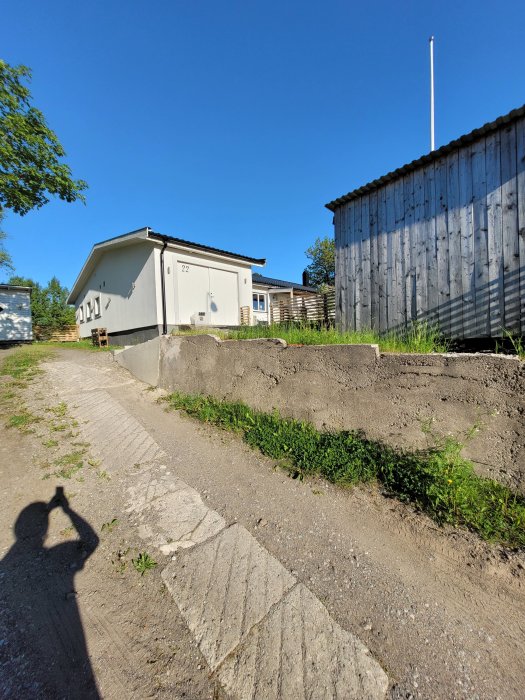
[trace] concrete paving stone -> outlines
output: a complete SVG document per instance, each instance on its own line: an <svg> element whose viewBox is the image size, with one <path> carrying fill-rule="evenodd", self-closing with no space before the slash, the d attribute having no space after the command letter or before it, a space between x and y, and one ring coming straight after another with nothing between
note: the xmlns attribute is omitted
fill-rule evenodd
<svg viewBox="0 0 525 700"><path fill-rule="evenodd" d="M152 468L149 472L139 475L133 486L128 489L129 499L127 511L138 516L139 533L141 537L155 545L165 554L170 554L182 548L187 548L211 538L227 526L224 519L204 504L199 493L172 475L156 476L157 468Z"/></svg>
<svg viewBox="0 0 525 700"><path fill-rule="evenodd" d="M254 626L239 647L225 659L216 672L221 683L232 698L246 700L262 699L267 700L327 700L331 699L352 700L378 700L385 697L388 686L388 678L378 663L370 657L367 649L356 637L342 629L331 617L319 600L303 584L298 584L275 606L263 620Z"/></svg>
<svg viewBox="0 0 525 700"><path fill-rule="evenodd" d="M233 651L256 623L261 621L268 612L295 583L295 578L240 525L233 525L202 545L177 552L172 563L166 567L162 575L165 582L201 649L211 668L215 669L227 655Z"/></svg>

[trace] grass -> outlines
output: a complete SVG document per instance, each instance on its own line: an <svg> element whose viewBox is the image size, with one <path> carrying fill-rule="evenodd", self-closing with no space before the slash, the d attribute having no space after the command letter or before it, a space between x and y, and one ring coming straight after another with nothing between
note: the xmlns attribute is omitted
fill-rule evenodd
<svg viewBox="0 0 525 700"><path fill-rule="evenodd" d="M318 329L307 326L290 324L282 325L268 325L248 326L235 330L226 331L216 330L194 329L187 331L178 331L176 335L196 335L206 333L212 333L223 339L237 340L278 337L293 345L368 344L377 344L382 352L415 353L448 352L449 345L435 326L425 322L412 324L406 331L392 332L382 335L372 330L368 331L342 332L335 329Z"/></svg>
<svg viewBox="0 0 525 700"><path fill-rule="evenodd" d="M23 347L5 358L0 369L0 375L13 377L13 379L24 382L32 380L40 371L38 368L39 363L50 356L49 348L32 345Z"/></svg>
<svg viewBox="0 0 525 700"><path fill-rule="evenodd" d="M145 553L139 553L137 559L132 559L132 563L136 571L143 576L148 570L155 568L157 564L152 558L149 554L144 552Z"/></svg>
<svg viewBox="0 0 525 700"><path fill-rule="evenodd" d="M41 419L37 416L24 409L22 411L16 414L11 415L8 419L6 424L9 428L13 427L18 429L24 432L30 432L31 426L40 421Z"/></svg>
<svg viewBox="0 0 525 700"><path fill-rule="evenodd" d="M359 431L320 432L309 423L283 418L276 411L271 415L254 410L241 403L220 402L210 397L174 393L165 399L172 408L181 410L203 421L241 434L246 442L266 455L280 461L296 479L311 475L319 475L334 483L346 486L369 482L380 482L387 493L415 506L441 524L446 523L456 526L463 526L479 534L483 539L514 548L525 548L525 498L494 480L483 478L475 474L472 463L461 455L463 444L451 437L443 438L425 450L411 452L400 450L367 438Z"/></svg>
<svg viewBox="0 0 525 700"><path fill-rule="evenodd" d="M84 339L77 341L54 342L50 341L38 341L32 346L44 349L69 348L79 350L86 350L94 352L107 351L113 348L109 347L99 347L93 346L91 339Z"/></svg>

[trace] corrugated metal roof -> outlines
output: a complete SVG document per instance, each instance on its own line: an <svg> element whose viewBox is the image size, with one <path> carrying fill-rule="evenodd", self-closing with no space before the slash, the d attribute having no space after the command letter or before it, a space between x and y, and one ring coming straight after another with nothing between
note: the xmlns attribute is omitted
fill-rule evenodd
<svg viewBox="0 0 525 700"><path fill-rule="evenodd" d="M252 282L256 284L260 284L267 285L275 287L288 288L292 288L297 290L313 292L317 292L317 290L313 287L277 279L273 278L266 277L257 273L252 273Z"/></svg>
<svg viewBox="0 0 525 700"><path fill-rule="evenodd" d="M266 265L266 259L258 259L243 255L204 245L165 235L149 230L148 233L148 238L161 241L166 241L170 243L181 245L185 247L205 252L209 252L226 256L247 262L251 264L262 265Z"/></svg>
<svg viewBox="0 0 525 700"><path fill-rule="evenodd" d="M525 104L521 107L513 110L506 115L500 117L441 147L385 175L326 204L326 208L332 211L350 201L358 198L420 167L440 158L461 147L469 144L517 120L525 115Z"/></svg>

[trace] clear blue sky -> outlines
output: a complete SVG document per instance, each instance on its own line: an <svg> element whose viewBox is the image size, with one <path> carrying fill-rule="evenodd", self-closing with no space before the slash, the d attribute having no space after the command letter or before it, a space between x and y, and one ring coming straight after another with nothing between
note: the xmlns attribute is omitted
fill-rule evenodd
<svg viewBox="0 0 525 700"><path fill-rule="evenodd" d="M24 63L33 69L33 98L64 145L75 176L88 180L87 205L54 202L22 218L8 213L4 225L17 273L45 283L55 273L66 286L71 286L93 243L147 225L160 232L268 260L266 274L298 281L306 262L304 252L317 236L332 235L331 215L324 203L428 152L428 36L436 36L436 137L437 147L525 103L525 2L422 1L388 2L237 0L92 0L88 2L21 0L3 4L0 36L2 57L12 64Z"/></svg>

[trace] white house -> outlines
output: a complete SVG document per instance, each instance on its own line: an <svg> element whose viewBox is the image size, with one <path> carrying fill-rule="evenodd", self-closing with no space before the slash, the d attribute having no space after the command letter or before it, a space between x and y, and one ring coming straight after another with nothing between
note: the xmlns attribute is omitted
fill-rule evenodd
<svg viewBox="0 0 525 700"><path fill-rule="evenodd" d="M252 273L252 315L254 323L276 323L288 321L288 315L282 317L281 310L289 308L294 300L320 297L317 290L310 286L263 276L257 273Z"/></svg>
<svg viewBox="0 0 525 700"><path fill-rule="evenodd" d="M92 328L106 327L112 344L127 344L145 341L182 324L221 326L236 326L249 317L253 302L251 266L263 266L266 261L155 233L149 226L94 245L68 297L68 303L75 305L81 338L90 337Z"/></svg>
<svg viewBox="0 0 525 700"><path fill-rule="evenodd" d="M32 340L32 323L31 316L30 295L31 289L27 287L8 285L1 284L0 289L0 344L23 342L28 342Z"/></svg>

